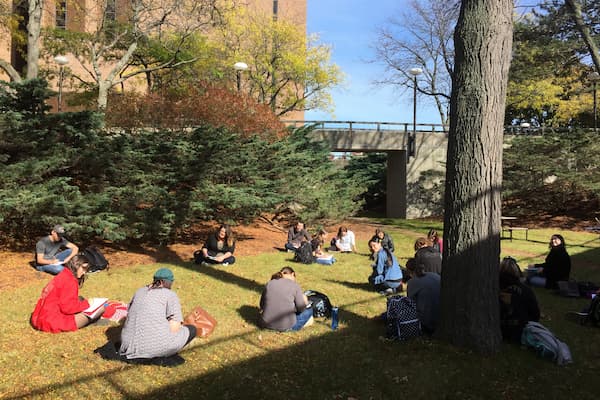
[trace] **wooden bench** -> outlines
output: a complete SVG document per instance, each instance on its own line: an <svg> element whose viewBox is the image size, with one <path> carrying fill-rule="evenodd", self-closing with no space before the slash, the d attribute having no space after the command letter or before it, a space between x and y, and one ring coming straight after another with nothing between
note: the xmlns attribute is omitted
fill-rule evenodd
<svg viewBox="0 0 600 400"><path fill-rule="evenodd" d="M524 231L525 233L525 240L528 241L528 232L529 228L525 227L515 227L505 226L507 227L502 227L502 237L504 237L504 232L508 232L510 241L512 241L513 237L513 232L516 231Z"/></svg>

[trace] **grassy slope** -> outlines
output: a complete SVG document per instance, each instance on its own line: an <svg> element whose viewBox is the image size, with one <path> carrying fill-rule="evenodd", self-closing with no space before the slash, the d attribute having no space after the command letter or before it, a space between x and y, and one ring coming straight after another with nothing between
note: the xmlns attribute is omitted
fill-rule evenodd
<svg viewBox="0 0 600 400"><path fill-rule="evenodd" d="M585 307L587 300L560 298L542 289L536 290L543 312L543 323L570 345L575 361L573 365L560 368L517 346L505 345L501 354L483 356L433 340L419 339L406 343L382 341L385 327L370 319L385 310L385 298L370 291L365 281L370 271L368 259L363 255L338 255L339 261L331 267L293 264L302 287L325 292L340 309L340 329L331 332L327 321L318 321L313 328L297 333L276 333L256 328L257 305L261 289L272 273L290 261L290 253L278 253L240 259L234 267L199 269L187 262L171 265L176 277L175 286L185 312L199 303L218 319L219 325L210 339L197 339L181 353L187 362L179 367L135 366L100 359L92 350L106 343L106 334L115 328L93 326L77 332L54 335L34 331L28 324L29 315L46 280L33 282L26 287L5 292L0 300L0 313L3 317L0 332L0 398L168 398L247 399L348 399L434 398L461 399L594 398L600 388L596 377L600 364L600 330L579 325L566 319L565 312ZM141 265L91 275L81 292L85 296L101 296L128 301L135 289L147 283L158 265ZM573 278L600 281L600 240L597 234L562 232L565 236L574 266ZM502 240L503 255L514 255L524 268L529 262L542 261L546 253L550 230L529 231L529 240ZM426 226L424 222L402 221L390 230L402 263L411 252L412 242ZM366 243L359 243L359 250L366 254Z"/></svg>

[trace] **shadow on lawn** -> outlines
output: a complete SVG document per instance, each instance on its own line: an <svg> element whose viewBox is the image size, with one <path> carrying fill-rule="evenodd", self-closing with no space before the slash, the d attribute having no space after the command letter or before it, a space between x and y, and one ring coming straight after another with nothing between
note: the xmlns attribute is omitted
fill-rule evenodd
<svg viewBox="0 0 600 400"><path fill-rule="evenodd" d="M339 284L353 289L357 289L364 290L370 292L375 292L374 288L371 284L367 282L361 283L331 279L325 279L326 282L329 282Z"/></svg>

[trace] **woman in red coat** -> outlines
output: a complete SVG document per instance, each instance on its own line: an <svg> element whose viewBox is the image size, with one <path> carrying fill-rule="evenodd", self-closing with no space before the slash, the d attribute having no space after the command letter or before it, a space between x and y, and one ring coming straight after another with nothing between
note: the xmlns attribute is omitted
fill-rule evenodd
<svg viewBox="0 0 600 400"><path fill-rule="evenodd" d="M55 333L66 331L74 331L87 325L91 320L82 312L90 306L87 300L79 298L78 290L83 284L84 276L88 269L89 265L88 259L83 254L78 254L67 263L62 271L53 278L43 290L41 296L36 305L31 317L31 323L34 328L42 331Z"/></svg>

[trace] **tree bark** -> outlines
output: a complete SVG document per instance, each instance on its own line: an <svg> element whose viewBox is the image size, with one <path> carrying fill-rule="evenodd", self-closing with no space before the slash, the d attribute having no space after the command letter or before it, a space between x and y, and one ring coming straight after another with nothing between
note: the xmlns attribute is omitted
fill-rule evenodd
<svg viewBox="0 0 600 400"><path fill-rule="evenodd" d="M506 93L512 46L512 0L463 0L454 36L456 57L450 106L450 125L446 179L444 230L444 257L442 277L442 312L438 336L456 345L472 348L483 353L497 352L500 346L498 267L500 251L502 156L503 125Z"/></svg>
<svg viewBox="0 0 600 400"><path fill-rule="evenodd" d="M41 28L42 10L43 4L42 0L28 0L28 11L27 38L27 68L26 75L27 79L32 79L37 78L39 69L40 37Z"/></svg>

